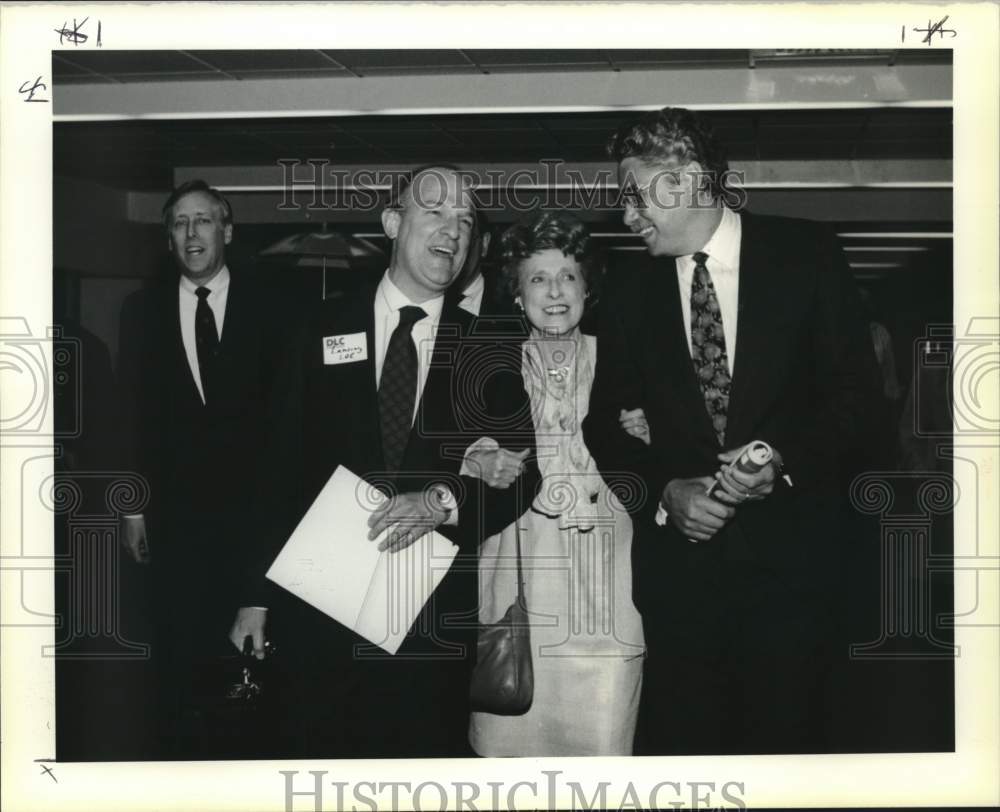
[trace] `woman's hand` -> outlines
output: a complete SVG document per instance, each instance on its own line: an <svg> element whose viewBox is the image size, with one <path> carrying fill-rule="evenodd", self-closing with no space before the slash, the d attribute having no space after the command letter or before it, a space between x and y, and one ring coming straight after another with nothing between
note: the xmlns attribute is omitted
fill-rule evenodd
<svg viewBox="0 0 1000 812"><path fill-rule="evenodd" d="M643 408L638 408L633 410L628 410L622 409L620 413L619 418L622 427L626 433L643 441L647 446L651 444L651 437L648 423Z"/></svg>
<svg viewBox="0 0 1000 812"><path fill-rule="evenodd" d="M524 472L524 461L532 449L528 448L516 453L502 448L481 448L467 452L463 465L463 472L480 479L487 483L490 487L498 489L506 489Z"/></svg>

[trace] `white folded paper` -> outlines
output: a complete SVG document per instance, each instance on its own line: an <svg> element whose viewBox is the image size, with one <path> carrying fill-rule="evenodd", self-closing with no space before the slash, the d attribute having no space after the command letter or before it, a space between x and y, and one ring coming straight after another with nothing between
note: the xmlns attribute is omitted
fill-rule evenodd
<svg viewBox="0 0 1000 812"><path fill-rule="evenodd" d="M266 573L269 579L391 654L396 653L417 616L452 564L458 548L444 537L432 531L399 553L380 552L377 547L389 531L372 540L367 539L369 515L387 498L383 493L344 467L339 466L302 519Z"/></svg>

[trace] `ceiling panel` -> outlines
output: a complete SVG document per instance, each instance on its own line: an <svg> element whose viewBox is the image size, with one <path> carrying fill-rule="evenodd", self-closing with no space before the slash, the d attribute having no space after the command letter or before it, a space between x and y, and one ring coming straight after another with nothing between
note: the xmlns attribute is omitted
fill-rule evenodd
<svg viewBox="0 0 1000 812"><path fill-rule="evenodd" d="M94 82L174 81L212 78L236 81L247 78L280 77L295 73L305 76L346 76L497 72L540 72L556 70L615 71L678 67L686 68L751 67L751 52L745 49L409 49L246 50L242 49L193 51L139 50L65 50L56 51L54 77L67 83L80 84L90 70ZM950 49L883 50L863 57L863 61L916 64L933 64L951 61ZM852 52L841 49L834 51L796 51L797 59L812 66L843 65ZM74 67L58 61L62 58L71 61Z"/></svg>
<svg viewBox="0 0 1000 812"><path fill-rule="evenodd" d="M610 67L608 56L603 50L563 49L540 50L534 49L477 49L464 52L480 66L493 70L511 70L534 66L585 67Z"/></svg>
<svg viewBox="0 0 1000 812"><path fill-rule="evenodd" d="M324 50L325 53L346 67L361 73L372 71L403 70L418 68L471 68L471 62L457 50L415 49L369 50Z"/></svg>
<svg viewBox="0 0 1000 812"><path fill-rule="evenodd" d="M166 79L187 73L197 73L206 71L205 67L182 51L160 50L137 51L97 49L89 51L74 50L65 52L65 58L78 65L104 75L133 74L153 75L162 73ZM64 52L53 51L54 55Z"/></svg>
<svg viewBox="0 0 1000 812"><path fill-rule="evenodd" d="M235 50L191 51L200 59L225 71L235 73L241 72L284 71L302 70L309 71L319 70L346 73L345 69L326 56L323 52L316 50L271 50L257 51Z"/></svg>
<svg viewBox="0 0 1000 812"><path fill-rule="evenodd" d="M60 173L78 177L101 177L102 162L112 152L123 167L133 164L134 188L156 187L175 165L274 165L279 158L328 158L343 163L425 162L429 160L493 162L557 158L569 161L606 161L604 149L610 133L634 114L613 112L605 114L546 114L413 117L372 117L282 120L132 121L97 123L56 123L53 127L55 164ZM951 110L880 110L865 126L853 111L751 111L709 115L732 160L949 159L952 151Z"/></svg>

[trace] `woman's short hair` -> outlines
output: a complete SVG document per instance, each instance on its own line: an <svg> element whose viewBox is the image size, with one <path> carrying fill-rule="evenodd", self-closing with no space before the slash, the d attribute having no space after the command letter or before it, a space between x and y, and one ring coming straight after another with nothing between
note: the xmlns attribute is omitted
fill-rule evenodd
<svg viewBox="0 0 1000 812"><path fill-rule="evenodd" d="M724 148L715 135L708 121L700 115L684 108L666 108L649 112L621 128L612 135L607 145L608 155L618 163L628 158L636 158L646 164L684 165L692 161L697 161L707 176L709 192L717 199L727 194L729 179L729 167Z"/></svg>
<svg viewBox="0 0 1000 812"><path fill-rule="evenodd" d="M603 255L584 223L571 213L561 211L540 211L507 229L500 238L499 251L500 274L498 281L500 297L512 303L519 293L519 269L524 260L544 250L556 249L578 262L588 291L588 309L594 305L599 297L604 270Z"/></svg>

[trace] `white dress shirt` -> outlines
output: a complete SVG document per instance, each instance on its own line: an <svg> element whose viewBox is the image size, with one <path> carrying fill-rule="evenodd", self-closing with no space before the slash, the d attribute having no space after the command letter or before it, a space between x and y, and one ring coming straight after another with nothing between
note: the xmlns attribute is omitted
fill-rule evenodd
<svg viewBox="0 0 1000 812"><path fill-rule="evenodd" d="M198 298L195 292L199 286L182 274L179 285L179 313L182 341L190 369L203 403L205 399L197 353L195 320ZM219 339L221 342L230 280L230 273L225 265L206 286L210 291L206 300L213 312Z"/></svg>
<svg viewBox="0 0 1000 812"><path fill-rule="evenodd" d="M418 381L413 414L411 420L415 418L429 370L434 347L435 334L439 323L444 301L444 295L417 304L412 301L391 281L388 270L383 276L376 292L374 307L374 338L376 387L380 385L382 371L390 337L399 323L399 309L405 306L416 306L424 310L427 315L414 323L411 336L417 350L418 366Z"/></svg>
<svg viewBox="0 0 1000 812"><path fill-rule="evenodd" d="M711 238L701 250L710 257L706 263L715 289L720 308L725 338L727 361L730 375L733 374L736 349L738 313L739 263L741 240L741 221L739 215L724 206L722 218ZM692 254L676 258L677 274L684 326L690 354L691 350L691 291L695 262Z"/></svg>
<svg viewBox="0 0 1000 812"><path fill-rule="evenodd" d="M728 370L733 375L737 335L739 276L739 261L741 242L741 218L728 207L723 207L722 217L714 233L701 251L708 255L707 265L719 304L723 324ZM692 254L676 257L677 277L683 318L689 353L691 353L691 291L695 262ZM668 513L660 500L655 518L656 524L662 526L666 524Z"/></svg>
<svg viewBox="0 0 1000 812"><path fill-rule="evenodd" d="M418 304L411 301L392 281L387 270L377 288L374 305L374 328L375 366L376 388L380 383L384 362L389 340L400 319L399 310L405 306L416 306L424 310L427 315L414 323L411 336L417 350L418 366L418 382L413 414L410 421L415 420L428 374L433 354L435 336L443 307L444 299L442 295ZM457 506L451 509L445 524L449 526L457 525L458 511ZM455 505L455 498L448 488L444 488L449 496L444 500L447 506Z"/></svg>

